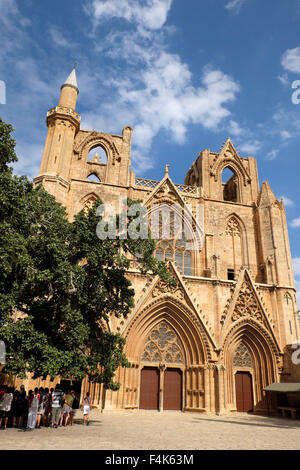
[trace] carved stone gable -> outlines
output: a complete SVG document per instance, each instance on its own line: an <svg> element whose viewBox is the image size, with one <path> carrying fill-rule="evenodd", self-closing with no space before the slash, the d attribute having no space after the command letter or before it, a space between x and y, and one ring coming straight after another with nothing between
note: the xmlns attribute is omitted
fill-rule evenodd
<svg viewBox="0 0 300 470"><path fill-rule="evenodd" d="M232 320L234 321L238 320L243 317L253 318L263 324L265 323L264 315L258 302L256 298L255 294L249 281L245 279L241 287L238 298L235 305L234 311L232 316Z"/></svg>
<svg viewBox="0 0 300 470"><path fill-rule="evenodd" d="M178 285L174 287L169 285L168 284L167 282L160 280L153 290L152 293L152 297L156 297L160 296L164 294L170 294L180 300L184 300L184 292L181 286Z"/></svg>

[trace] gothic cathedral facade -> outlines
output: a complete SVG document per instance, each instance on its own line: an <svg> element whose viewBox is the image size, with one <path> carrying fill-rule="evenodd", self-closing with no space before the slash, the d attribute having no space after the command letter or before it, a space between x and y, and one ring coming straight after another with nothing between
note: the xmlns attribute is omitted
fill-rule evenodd
<svg viewBox="0 0 300 470"><path fill-rule="evenodd" d="M266 408L263 389L271 383L281 381L285 348L298 339L297 305L284 203L278 201L266 181L259 187L256 160L239 156L229 138L218 153L203 149L188 171L183 184L174 184L167 169L161 182L136 177L130 166L132 128L124 127L122 135L114 135L93 130L83 130L80 126L80 116L76 110L78 91L75 69L62 87L59 103L47 113L48 132L39 175L33 181L41 185L66 207L70 220L82 209L88 209L98 197L105 203L114 204L118 210L119 197L141 200L149 212L153 206L178 207L178 214L186 206L190 208L191 227L198 223L195 218L196 211L200 206L203 216L202 245L192 251L186 242L176 238L172 232L157 243L155 256L165 260L177 281L177 287L170 287L151 275L142 275L134 262L127 274L135 290L135 306L127 319L117 319L112 315L109 327L114 332L120 332L126 339L125 352L132 368L119 369L116 379L122 384L118 392L104 391L102 386L84 382L84 389L91 392L93 405L105 410L126 409L140 409L197 411L205 413L223 413L252 410L263 413ZM222 177L230 169L231 176L226 183Z"/></svg>

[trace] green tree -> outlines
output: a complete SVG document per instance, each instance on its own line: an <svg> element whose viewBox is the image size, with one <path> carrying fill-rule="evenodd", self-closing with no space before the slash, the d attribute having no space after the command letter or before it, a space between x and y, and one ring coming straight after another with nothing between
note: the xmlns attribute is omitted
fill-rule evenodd
<svg viewBox="0 0 300 470"><path fill-rule="evenodd" d="M0 120L0 339L6 343L7 359L4 372L23 378L28 371L36 377L56 377L82 379L87 375L91 381L104 383L106 388L117 389L120 385L114 382L115 371L120 366L130 366L123 352L125 341L120 335L107 331L109 316L126 317L134 304L134 291L126 275L130 258L137 256L143 273L150 271L171 283L175 282L167 270L165 264L152 258L155 245L151 238L134 240L117 237L113 240L98 240L96 229L98 223L97 208L101 203L100 199L87 215L82 211L77 215L72 223L68 220L65 208L40 186L35 188L27 178L14 176L9 165L18 160L14 151L15 143L11 137L12 127ZM128 201L129 206L135 201Z"/></svg>

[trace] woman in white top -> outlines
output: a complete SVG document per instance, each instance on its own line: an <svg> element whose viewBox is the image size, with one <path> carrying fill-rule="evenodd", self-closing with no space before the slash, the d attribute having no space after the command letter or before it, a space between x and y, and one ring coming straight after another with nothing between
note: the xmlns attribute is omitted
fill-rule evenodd
<svg viewBox="0 0 300 470"><path fill-rule="evenodd" d="M90 393L88 392L87 391L86 396L83 401L83 403L81 409L83 409L83 424L86 425L84 424L88 425L89 423L90 404Z"/></svg>
<svg viewBox="0 0 300 470"><path fill-rule="evenodd" d="M9 387L6 391L2 396L2 398L0 402L0 429L2 424L2 420L4 417L4 429L6 429L10 410L13 398L13 392L12 394L13 389Z"/></svg>

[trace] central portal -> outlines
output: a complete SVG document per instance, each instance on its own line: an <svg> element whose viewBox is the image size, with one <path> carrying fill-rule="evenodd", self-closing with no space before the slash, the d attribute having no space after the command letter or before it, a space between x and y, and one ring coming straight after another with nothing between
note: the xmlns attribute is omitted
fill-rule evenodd
<svg viewBox="0 0 300 470"><path fill-rule="evenodd" d="M182 410L182 406L183 380L182 373L184 361L183 346L177 334L170 324L165 321L162 321L154 327L146 338L141 360L142 364L140 387L140 398L139 409L165 410Z"/></svg>
<svg viewBox="0 0 300 470"><path fill-rule="evenodd" d="M160 410L160 399L163 405L162 410L175 410L182 411L182 372L180 369L168 368L164 371L160 371L158 368L152 367L144 367L141 372L140 399L140 409L153 410Z"/></svg>

